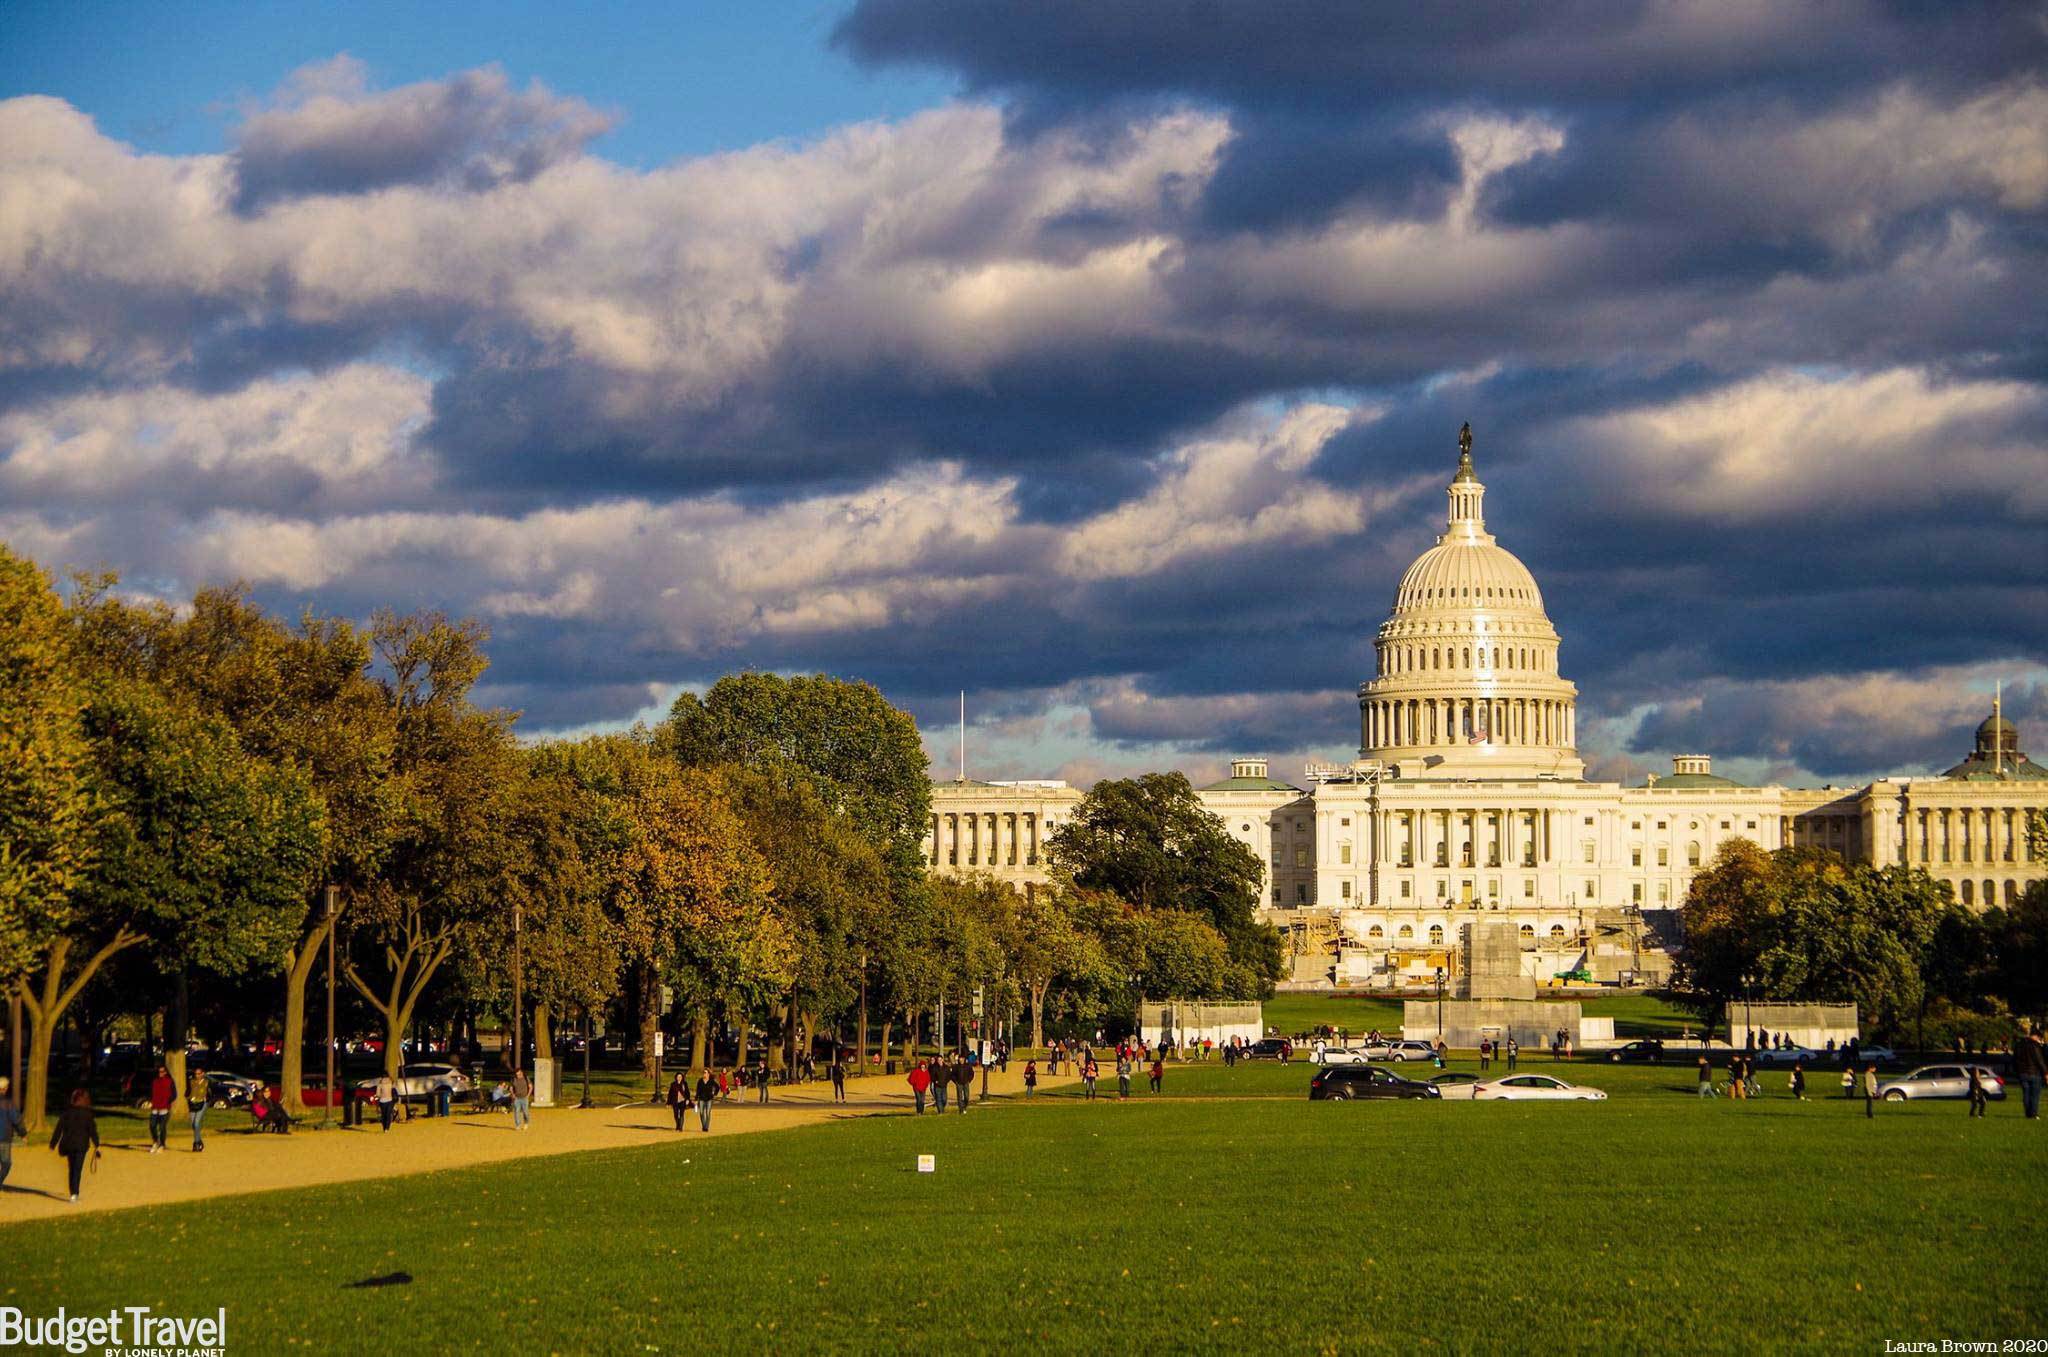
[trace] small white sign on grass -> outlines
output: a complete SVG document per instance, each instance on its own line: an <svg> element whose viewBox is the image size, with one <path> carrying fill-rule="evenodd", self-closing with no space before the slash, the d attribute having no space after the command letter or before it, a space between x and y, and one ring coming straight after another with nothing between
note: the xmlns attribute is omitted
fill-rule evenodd
<svg viewBox="0 0 2048 1357"><path fill-rule="evenodd" d="M917 1171L921 1173L934 1173L936 1168L936 1160L934 1154L919 1154L917 1158Z"/></svg>

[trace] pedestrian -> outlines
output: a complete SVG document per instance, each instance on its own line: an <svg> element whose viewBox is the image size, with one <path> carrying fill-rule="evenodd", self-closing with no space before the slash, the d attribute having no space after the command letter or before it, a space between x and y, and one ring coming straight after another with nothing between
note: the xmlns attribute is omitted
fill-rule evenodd
<svg viewBox="0 0 2048 1357"><path fill-rule="evenodd" d="M3 1187L12 1167L12 1144L16 1138L25 1136L26 1128L12 1095L10 1081L6 1076L0 1076L0 1187Z"/></svg>
<svg viewBox="0 0 2048 1357"><path fill-rule="evenodd" d="M192 1146L193 1152L203 1152L205 1148L203 1137L203 1121L210 1096L210 1080L202 1068L195 1067L191 1072L188 1081L187 1095L188 1111L193 1140Z"/></svg>
<svg viewBox="0 0 2048 1357"><path fill-rule="evenodd" d="M1806 1076L1803 1067L1803 1062L1795 1061L1788 1083L1790 1095L1799 1101L1805 1101Z"/></svg>
<svg viewBox="0 0 2048 1357"><path fill-rule="evenodd" d="M2044 1080L2048 1080L2048 1055L2038 1030L2030 1026L2023 1034L2014 1052L2011 1067L2021 1086L2025 1119L2038 1119Z"/></svg>
<svg viewBox="0 0 2048 1357"><path fill-rule="evenodd" d="M931 1081L930 1088L936 1113L942 1114L946 1111L951 1084L950 1072L941 1060L936 1058L930 1063L929 1072Z"/></svg>
<svg viewBox="0 0 2048 1357"><path fill-rule="evenodd" d="M1150 1091L1155 1093L1162 1092L1163 1070L1163 1062L1156 1055L1150 1067L1149 1076Z"/></svg>
<svg viewBox="0 0 2048 1357"><path fill-rule="evenodd" d="M1709 1059L1703 1055L1699 1057L1697 1071L1697 1096L1704 1099L1714 1097L1712 1069Z"/></svg>
<svg viewBox="0 0 2048 1357"><path fill-rule="evenodd" d="M680 1071L673 1076L666 1095L666 1099L671 1109L674 1129L679 1132L686 1130L686 1114L688 1106L688 1095L684 1073Z"/></svg>
<svg viewBox="0 0 2048 1357"><path fill-rule="evenodd" d="M913 1093L916 1114L921 1116L924 1112L926 1091L931 1085L930 1073L922 1063L915 1063L910 1069L907 1080Z"/></svg>
<svg viewBox="0 0 2048 1357"><path fill-rule="evenodd" d="M1972 1119L1986 1116L1987 1093L1983 1079L1984 1071L1980 1065L1972 1064L1967 1067L1969 1114Z"/></svg>
<svg viewBox="0 0 2048 1357"><path fill-rule="evenodd" d="M1854 1097L1855 1075L1853 1070L1845 1067L1840 1080L1843 1097L1847 1099Z"/></svg>
<svg viewBox="0 0 2048 1357"><path fill-rule="evenodd" d="M1028 1100L1034 1096L1037 1079L1037 1074L1035 1060L1027 1058L1023 1079L1026 1096Z"/></svg>
<svg viewBox="0 0 2048 1357"><path fill-rule="evenodd" d="M512 1103L512 1113L515 1130L523 1131L530 1128L529 1111L529 1102L532 1092L532 1085L523 1067L515 1067L509 1086Z"/></svg>
<svg viewBox="0 0 2048 1357"><path fill-rule="evenodd" d="M1741 1100L1747 1097L1747 1087L1743 1076L1742 1059L1741 1055L1731 1055L1728 1066L1729 1080L1729 1095L1732 1099Z"/></svg>
<svg viewBox="0 0 2048 1357"><path fill-rule="evenodd" d="M162 1153L166 1148L167 1129L171 1106L176 1098L176 1086L165 1065L159 1065L152 1081L149 1096L150 1110L149 1129L151 1141L150 1154Z"/></svg>
<svg viewBox="0 0 2048 1357"><path fill-rule="evenodd" d="M725 1070L721 1068L717 1074L718 1096L724 1100L731 1100L733 1093L733 1080L731 1075Z"/></svg>
<svg viewBox="0 0 2048 1357"><path fill-rule="evenodd" d="M1507 1069L1512 1072L1517 1068L1519 1049L1518 1040L1511 1035L1507 1041Z"/></svg>
<svg viewBox="0 0 2048 1357"><path fill-rule="evenodd" d="M1447 1044L1440 1036L1435 1043L1433 1050L1433 1059L1435 1067L1439 1069L1445 1068L1448 1049Z"/></svg>
<svg viewBox="0 0 2048 1357"><path fill-rule="evenodd" d="M842 1103L846 1102L845 1081L845 1068L839 1051L835 1046L829 1068L829 1074L835 1102Z"/></svg>
<svg viewBox="0 0 2048 1357"><path fill-rule="evenodd" d="M68 1167L69 1201L75 1204L78 1200L82 1175L88 1152L96 1163L101 1155L99 1135L88 1092L83 1087L72 1090L67 1106L59 1117L50 1139L50 1147L64 1156Z"/></svg>
<svg viewBox="0 0 2048 1357"><path fill-rule="evenodd" d="M1863 1089L1866 1106L1866 1119L1874 1118L1874 1108L1878 1093L1878 1077L1875 1063L1870 1063L1866 1065L1863 1077Z"/></svg>
<svg viewBox="0 0 2048 1357"><path fill-rule="evenodd" d="M374 1087L375 1099L378 1104L382 1131L389 1132L393 1123L396 1101L396 1084L388 1073L380 1073Z"/></svg>
<svg viewBox="0 0 2048 1357"><path fill-rule="evenodd" d="M1082 1067L1082 1076L1084 1084L1086 1100L1095 1100L1097 1093L1098 1065L1092 1055L1084 1057Z"/></svg>
<svg viewBox="0 0 2048 1357"><path fill-rule="evenodd" d="M695 1087L695 1103L702 1132L708 1133L710 1129L712 1106L719 1090L708 1069L701 1073Z"/></svg>
<svg viewBox="0 0 2048 1357"><path fill-rule="evenodd" d="M752 1080L757 1090L757 1103L767 1104L770 1097L770 1084L768 1067L765 1054L759 1057L752 1075Z"/></svg>
<svg viewBox="0 0 2048 1357"><path fill-rule="evenodd" d="M1490 1068L1491 1044L1488 1039L1482 1038L1478 1053L1480 1071L1484 1071Z"/></svg>
<svg viewBox="0 0 2048 1357"><path fill-rule="evenodd" d="M1119 1100L1127 1100L1130 1092L1131 1064L1128 1054L1120 1051L1116 1066Z"/></svg>

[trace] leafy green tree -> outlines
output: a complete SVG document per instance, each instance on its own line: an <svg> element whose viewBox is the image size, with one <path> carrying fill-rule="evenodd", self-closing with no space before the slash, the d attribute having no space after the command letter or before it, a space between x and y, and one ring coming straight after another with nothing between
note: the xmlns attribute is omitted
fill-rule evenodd
<svg viewBox="0 0 2048 1357"><path fill-rule="evenodd" d="M930 816L928 762L913 718L889 703L873 685L821 675L787 677L750 671L721 678L702 698L687 692L677 699L661 737L664 747L687 767L734 765L762 773L787 764L807 772L816 791L831 809L843 813L873 846L900 885L922 878L922 844Z"/></svg>
<svg viewBox="0 0 2048 1357"><path fill-rule="evenodd" d="M2035 1018L2048 1017L2048 877L2029 882L2013 905L1993 908L1982 916L1987 955L1984 973L1987 987L2001 997L2013 1012Z"/></svg>
<svg viewBox="0 0 2048 1357"><path fill-rule="evenodd" d="M468 695L486 666L483 628L471 622L453 623L438 613L400 617L384 612L373 621L372 640L388 675L381 682L394 720L392 772L394 807L388 850L376 875L366 882L349 905L356 935L365 938L382 964L366 970L351 954L344 973L385 1027L384 1067L394 1074L402 1060L402 1042L422 995L465 934L496 915L500 901L519 888L517 826L519 761L505 714L473 708Z"/></svg>
<svg viewBox="0 0 2048 1357"><path fill-rule="evenodd" d="M89 785L90 750L80 721L87 698L77 673L62 605L41 570L0 545L0 990L11 991L22 976L45 960L50 946L66 932L75 893L91 865L93 805Z"/></svg>
<svg viewBox="0 0 2048 1357"><path fill-rule="evenodd" d="M26 995L37 1033L27 1080L30 1107L41 1109L50 1037L68 1004L109 958L128 948L150 943L159 968L192 967L231 977L278 953L293 936L309 881L320 865L323 828L320 804L302 770L259 761L243 751L228 724L171 700L148 684L118 678L97 690L83 717L104 810L98 820L96 862L83 885L76 931L53 943L41 979ZM76 973L66 976L70 944L81 938L96 948ZM183 1047L169 1051L174 1077L182 1076Z"/></svg>
<svg viewBox="0 0 2048 1357"><path fill-rule="evenodd" d="M1049 856L1057 876L1085 889L1104 891L1145 911L1157 909L1188 913L1206 921L1225 940L1231 957L1263 998L1284 969L1279 933L1256 920L1262 870L1259 859L1207 811L1183 774L1169 773L1098 782L1049 842Z"/></svg>
<svg viewBox="0 0 2048 1357"><path fill-rule="evenodd" d="M1711 1037L1727 1002L1740 997L1774 931L1776 917L1781 908L1772 857L1751 840L1736 838L1723 843L1705 869L1694 877L1679 915L1685 945L1674 969L1674 982L1699 1014Z"/></svg>

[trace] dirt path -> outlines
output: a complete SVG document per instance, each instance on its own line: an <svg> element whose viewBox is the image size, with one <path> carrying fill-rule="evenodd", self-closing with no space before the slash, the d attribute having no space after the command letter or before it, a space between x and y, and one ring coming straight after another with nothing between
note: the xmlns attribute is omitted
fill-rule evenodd
<svg viewBox="0 0 2048 1357"><path fill-rule="evenodd" d="M167 1152L152 1156L146 1142L108 1146L96 1172L87 1173L78 1205L66 1202L66 1162L40 1141L15 1144L13 1169L0 1195L0 1223L84 1212L103 1212L228 1195L406 1175L539 1156L658 1143L661 1139L702 1138L693 1110L685 1133L675 1132L669 1108L644 1104L622 1107L535 1109L530 1130L515 1134L508 1115L459 1112L452 1117L398 1122L388 1134L373 1121L360 1128L302 1129L286 1137L250 1132L246 1114L214 1112L203 1154L191 1151L188 1124L174 1118ZM903 1079L879 1076L849 1081L847 1103L835 1105L828 1082L774 1089L768 1104L737 1100L714 1107L711 1136L782 1129L846 1117L907 1113L913 1102ZM1021 1065L991 1077L990 1092L1007 1097L1022 1094ZM1041 1075L1041 1088L1073 1082Z"/></svg>

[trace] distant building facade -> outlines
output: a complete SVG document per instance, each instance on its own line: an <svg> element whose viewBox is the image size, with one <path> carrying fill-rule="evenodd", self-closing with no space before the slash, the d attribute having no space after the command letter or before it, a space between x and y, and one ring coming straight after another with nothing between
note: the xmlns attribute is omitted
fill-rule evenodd
<svg viewBox="0 0 2048 1357"><path fill-rule="evenodd" d="M1230 778L1199 788L1204 805L1265 864L1264 915L1294 938L1298 979L1387 987L1456 968L1468 922L1505 918L1522 942L1525 970L1540 980L1582 970L1601 980L1657 981L1669 963L1663 949L1693 876L1727 840L1827 848L1855 861L1922 867L1974 907L2013 901L2026 882L2048 873L2025 834L2028 812L2048 808L2048 772L2019 749L2017 729L1997 711L1978 728L1972 753L1944 775L1887 778L1856 788L1749 787L1714 773L1708 755L1678 756L1672 773L1636 786L1586 780L1576 745L1576 688L1558 669L1559 640L1532 575L1487 530L1467 434L1449 490L1446 532L1405 571L1376 639L1376 676L1359 686L1361 758L1346 765L1309 765L1299 786L1272 778L1265 759L1234 759ZM936 873L986 872L1021 885L1047 880L1044 845L1082 796L1064 783L935 783L927 858Z"/></svg>

